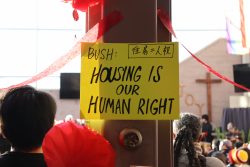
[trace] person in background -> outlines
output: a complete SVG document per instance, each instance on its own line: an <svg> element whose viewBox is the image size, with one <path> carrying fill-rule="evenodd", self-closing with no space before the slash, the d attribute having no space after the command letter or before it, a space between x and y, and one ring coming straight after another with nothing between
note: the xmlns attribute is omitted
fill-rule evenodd
<svg viewBox="0 0 250 167"><path fill-rule="evenodd" d="M205 156L209 156L209 154L212 150L212 148L211 143L205 142L200 142L202 150L202 154Z"/></svg>
<svg viewBox="0 0 250 167"><path fill-rule="evenodd" d="M69 114L65 116L64 122L70 121L74 122L75 121L73 115Z"/></svg>
<svg viewBox="0 0 250 167"><path fill-rule="evenodd" d="M242 141L238 141L234 143L234 147L237 149L242 147L244 143Z"/></svg>
<svg viewBox="0 0 250 167"><path fill-rule="evenodd" d="M232 148L233 150L233 146L234 147L232 142L231 141L227 139L224 139L220 141L219 150L221 152L227 157L228 157L228 153L229 153Z"/></svg>
<svg viewBox="0 0 250 167"><path fill-rule="evenodd" d="M226 166L228 162L227 163L227 158L223 153L219 151L216 151L212 153L211 157L215 157L222 161Z"/></svg>
<svg viewBox="0 0 250 167"><path fill-rule="evenodd" d="M228 140L232 141L233 144L238 141L241 141L242 139L240 130L237 129L232 122L229 122L227 125L227 131L226 135L227 139L230 139Z"/></svg>
<svg viewBox="0 0 250 167"><path fill-rule="evenodd" d="M213 139L212 133L213 129L213 128L210 122L209 123L209 118L207 114L203 114L201 118L202 118L202 139L200 140L211 143Z"/></svg>
<svg viewBox="0 0 250 167"><path fill-rule="evenodd" d="M182 113L179 120L174 120L173 123L173 132L176 136L174 142L174 167L225 167L225 166L222 161L214 157L206 157L202 155L202 150L200 145L199 140L201 133L201 122L199 118L199 117L189 113Z"/></svg>
<svg viewBox="0 0 250 167"><path fill-rule="evenodd" d="M212 156L213 153L219 151L220 140L216 138L215 137L212 141L212 145L210 146L212 146L212 150L208 153L208 156Z"/></svg>
<svg viewBox="0 0 250 167"><path fill-rule="evenodd" d="M14 167L18 166L23 167L47 167L42 151L42 144L45 134L53 127L56 111L56 105L55 101L52 96L47 93L37 90L32 87L28 86L24 86L22 87L16 88L9 90L2 100L2 104L0 109L1 127L2 132L5 138L8 140L12 147L11 151L1 155L0 158L0 167Z"/></svg>

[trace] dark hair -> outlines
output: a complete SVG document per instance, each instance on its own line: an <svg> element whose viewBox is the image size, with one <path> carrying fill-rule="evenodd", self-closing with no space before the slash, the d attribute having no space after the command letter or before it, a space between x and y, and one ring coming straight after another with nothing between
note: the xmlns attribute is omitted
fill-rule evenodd
<svg viewBox="0 0 250 167"><path fill-rule="evenodd" d="M201 118L207 120L205 121L209 121L209 118L207 114L203 114Z"/></svg>
<svg viewBox="0 0 250 167"><path fill-rule="evenodd" d="M234 147L238 149L239 148L243 146L243 142L242 141L238 141L234 143Z"/></svg>
<svg viewBox="0 0 250 167"><path fill-rule="evenodd" d="M180 119L174 122L175 123L175 127L178 132L174 143L174 167L178 167L178 162L182 148L183 149L187 150L187 154L189 162L189 166L192 167L205 167L206 165L206 160L204 156L200 155L196 156L196 153L195 148L193 142L198 140L199 137L201 132L201 123L199 118L194 115L187 113L183 114L182 114Z"/></svg>
<svg viewBox="0 0 250 167"><path fill-rule="evenodd" d="M212 145L214 145L214 146L213 150L218 151L219 151L220 140L216 138L212 140Z"/></svg>
<svg viewBox="0 0 250 167"><path fill-rule="evenodd" d="M3 133L14 148L22 150L28 151L41 146L44 137L48 130L53 126L55 117L56 109L56 105L55 101L52 96L45 92L39 91L30 86L25 86L16 88L9 90L3 99L0 111L0 115L2 124L2 129Z"/></svg>

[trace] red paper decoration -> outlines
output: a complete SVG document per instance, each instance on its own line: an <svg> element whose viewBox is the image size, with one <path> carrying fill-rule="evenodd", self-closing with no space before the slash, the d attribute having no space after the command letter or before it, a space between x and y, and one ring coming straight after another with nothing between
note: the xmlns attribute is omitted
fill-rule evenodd
<svg viewBox="0 0 250 167"><path fill-rule="evenodd" d="M72 3L72 7L77 10L79 10L83 12L86 12L89 6L97 4L102 1L100 0L64 0L65 3L71 2Z"/></svg>
<svg viewBox="0 0 250 167"><path fill-rule="evenodd" d="M43 144L43 149L44 155L46 162L49 167L115 167L115 153L110 143L102 136L96 132L90 129L86 126L81 126L69 121L69 122L62 123L54 126L47 134L44 139Z"/></svg>
<svg viewBox="0 0 250 167"><path fill-rule="evenodd" d="M74 9L73 12L73 17L75 21L78 21L79 19L79 15L77 11L77 10Z"/></svg>

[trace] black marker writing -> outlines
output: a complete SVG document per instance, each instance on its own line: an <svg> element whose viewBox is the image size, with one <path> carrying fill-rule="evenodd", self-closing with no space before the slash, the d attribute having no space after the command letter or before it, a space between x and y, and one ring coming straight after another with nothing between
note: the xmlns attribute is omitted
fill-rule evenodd
<svg viewBox="0 0 250 167"><path fill-rule="evenodd" d="M128 95L135 95L133 94L139 95L138 91L140 87L138 86L140 85L126 85L120 84L116 89L116 94L119 95L123 94Z"/></svg>
<svg viewBox="0 0 250 167"><path fill-rule="evenodd" d="M138 114L142 114L142 115L146 114L150 114L154 115L159 114L166 114L166 110L168 109L168 114L171 114L172 110L172 104L174 100L174 98L169 98L151 99L147 98L149 99L140 98L140 100L138 106Z"/></svg>
<svg viewBox="0 0 250 167"><path fill-rule="evenodd" d="M154 68L156 67L155 66L152 66L150 72L148 80L150 82L152 78L153 80L153 82L159 82L161 77L160 76L160 70L164 69L163 68L163 66L158 66L156 70L156 73Z"/></svg>
<svg viewBox="0 0 250 167"><path fill-rule="evenodd" d="M105 49L107 48L101 49L95 49L91 47L89 47L88 54L88 59L90 59L94 58L95 60L102 59L108 60L112 60L114 53L114 49Z"/></svg>
<svg viewBox="0 0 250 167"><path fill-rule="evenodd" d="M97 67L94 67L92 75L90 82L91 84L93 83L102 82L125 81L132 81L137 82L140 80L141 76L139 73L142 69L142 67L140 66L129 66L111 67L102 67L102 63L97 71Z"/></svg>
<svg viewBox="0 0 250 167"><path fill-rule="evenodd" d="M103 97L95 96L97 97L91 96L89 105L88 112L89 114L91 111L91 110L95 113L106 113L110 112L114 114L130 114L130 107L131 99L115 99L104 97Z"/></svg>

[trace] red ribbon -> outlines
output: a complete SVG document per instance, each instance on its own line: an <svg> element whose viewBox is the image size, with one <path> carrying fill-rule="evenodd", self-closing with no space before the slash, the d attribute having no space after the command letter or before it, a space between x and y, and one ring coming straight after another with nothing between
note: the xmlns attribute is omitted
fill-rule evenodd
<svg viewBox="0 0 250 167"><path fill-rule="evenodd" d="M70 51L58 59L43 71L34 76L27 80L18 84L10 86L6 88L0 88L0 90L9 89L22 86L27 85L34 82L39 80L57 71L67 64L69 62L76 57L81 54L81 42L95 42L101 37L114 26L120 22L123 18L120 12L116 11L113 11L108 15L101 20L92 28L74 45Z"/></svg>
<svg viewBox="0 0 250 167"><path fill-rule="evenodd" d="M190 54L192 57L205 67L208 71L212 73L218 77L231 84L244 90L249 91L250 91L250 89L243 86L239 84L234 82L228 78L222 75L218 72L213 69L207 64L194 55L191 51L186 48L184 44L180 43ZM160 9L158 9L157 12L157 14L162 23L167 30L177 39L177 37L174 31L172 26L171 21L168 15L164 10Z"/></svg>

